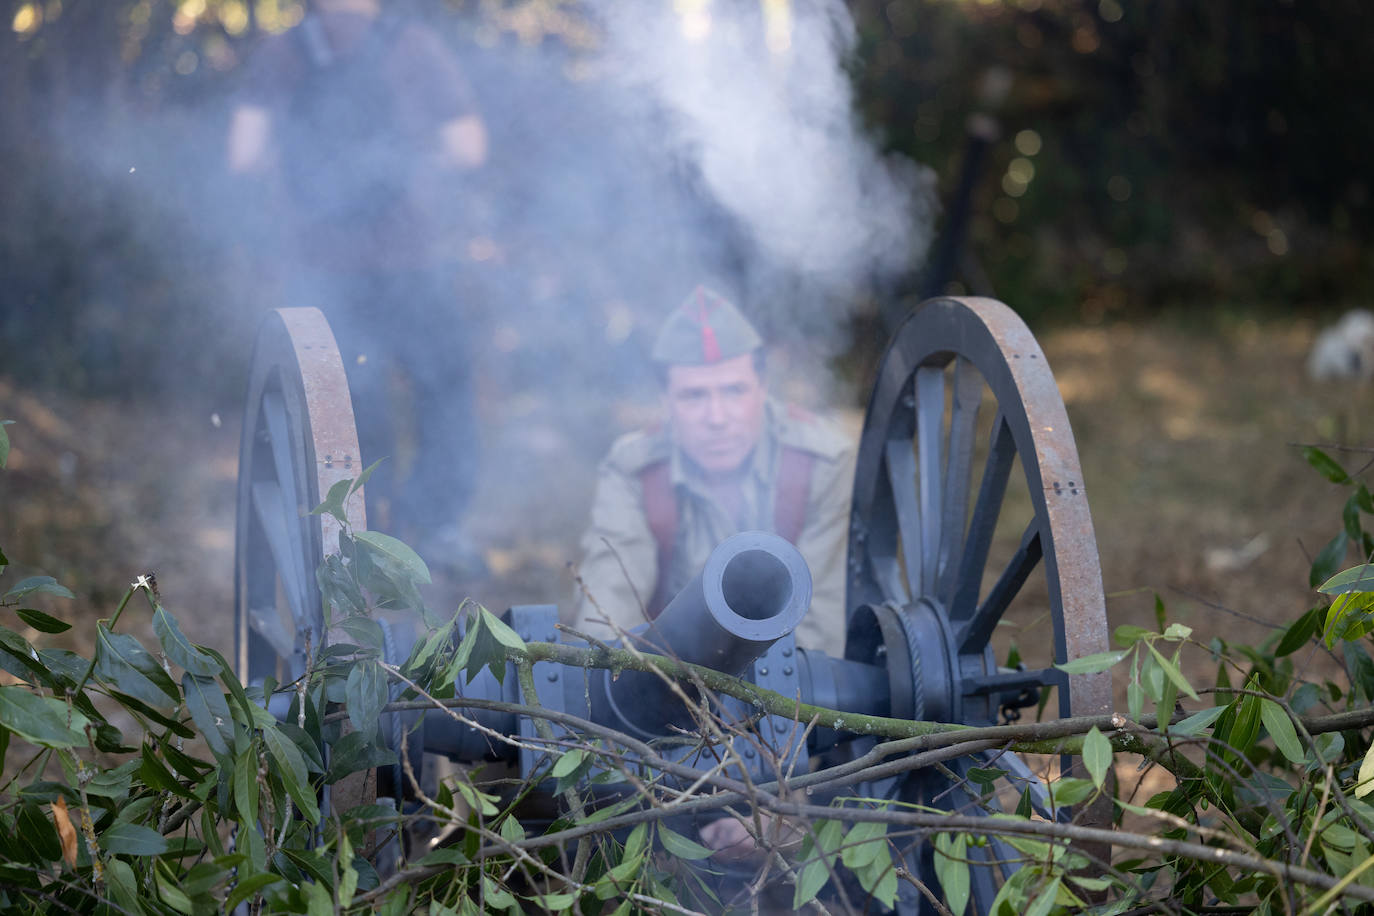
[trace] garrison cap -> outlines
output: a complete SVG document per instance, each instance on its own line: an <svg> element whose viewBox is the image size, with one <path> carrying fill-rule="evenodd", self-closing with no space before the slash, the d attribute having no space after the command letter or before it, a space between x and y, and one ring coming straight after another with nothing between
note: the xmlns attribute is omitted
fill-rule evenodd
<svg viewBox="0 0 1374 916"><path fill-rule="evenodd" d="M651 355L656 362L668 365L709 365L750 353L762 346L763 341L757 331L734 305L718 293L699 284L668 317L657 336Z"/></svg>

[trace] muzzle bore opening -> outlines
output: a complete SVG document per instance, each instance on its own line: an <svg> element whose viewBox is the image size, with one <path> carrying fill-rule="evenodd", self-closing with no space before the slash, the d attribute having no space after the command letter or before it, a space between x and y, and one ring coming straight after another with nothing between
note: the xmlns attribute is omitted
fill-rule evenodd
<svg viewBox="0 0 1374 916"><path fill-rule="evenodd" d="M784 610L792 596L792 582L786 564L769 552L755 549L742 551L728 561L721 575L722 595L729 608L740 617L757 621L772 618Z"/></svg>

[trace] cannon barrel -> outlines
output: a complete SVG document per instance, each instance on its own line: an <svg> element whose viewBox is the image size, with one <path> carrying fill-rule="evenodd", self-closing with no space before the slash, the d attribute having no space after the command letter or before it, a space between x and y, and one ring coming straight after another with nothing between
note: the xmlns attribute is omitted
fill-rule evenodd
<svg viewBox="0 0 1374 916"><path fill-rule="evenodd" d="M798 549L777 534L755 531L733 535L715 547L698 575L650 622L632 632L630 642L639 648L738 676L772 645L794 630L810 606L813 579ZM618 721L647 738L664 734L670 725L686 725L690 719L684 705L661 676L643 672L624 672L617 678L602 671L594 679L592 714L599 721Z"/></svg>

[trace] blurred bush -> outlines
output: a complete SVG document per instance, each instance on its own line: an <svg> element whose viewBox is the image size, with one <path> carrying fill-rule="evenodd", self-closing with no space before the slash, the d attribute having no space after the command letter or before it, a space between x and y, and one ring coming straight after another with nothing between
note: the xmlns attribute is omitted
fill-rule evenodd
<svg viewBox="0 0 1374 916"><path fill-rule="evenodd" d="M961 281L965 287L984 285L1027 315L1090 321L1170 307L1252 310L1323 309L1367 300L1374 282L1364 248L1371 232L1370 188L1361 163L1374 143L1374 124L1360 117L1369 68L1362 38L1374 23L1374 8L1354 0L1307 3L1278 0L1120 2L1116 0L856 0L861 46L853 70L865 116L891 146L935 167L948 187L957 179L967 117L978 110L994 115L1002 127L977 190L970 239L976 263Z"/></svg>

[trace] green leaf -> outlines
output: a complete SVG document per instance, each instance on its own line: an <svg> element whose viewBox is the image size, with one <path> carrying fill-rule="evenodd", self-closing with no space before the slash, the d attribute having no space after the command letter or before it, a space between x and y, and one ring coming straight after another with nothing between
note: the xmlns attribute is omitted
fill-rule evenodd
<svg viewBox="0 0 1374 916"><path fill-rule="evenodd" d="M355 664L348 676L345 689L346 703L349 719L356 731L372 736L377 731L381 711L388 699L388 688L386 678L379 664L374 660L365 660Z"/></svg>
<svg viewBox="0 0 1374 916"><path fill-rule="evenodd" d="M1309 464L1332 483L1343 484L1350 481L1350 477L1340 464L1319 448L1312 446L1305 446L1302 451L1304 457Z"/></svg>
<svg viewBox="0 0 1374 916"><path fill-rule="evenodd" d="M1359 769L1354 795L1358 798L1363 798L1374 792L1374 743L1366 752Z"/></svg>
<svg viewBox="0 0 1374 916"><path fill-rule="evenodd" d="M396 754L387 748L378 746L372 739L375 735L375 730L371 735L356 731L351 732L345 735L332 745L328 772L325 777L326 783L332 784L351 773L397 764Z"/></svg>
<svg viewBox="0 0 1374 916"><path fill-rule="evenodd" d="M174 618L170 616L161 604L157 604L154 611L153 628L168 658L189 673L202 677L213 677L220 672L218 663L209 655L195 646L184 636Z"/></svg>
<svg viewBox="0 0 1374 916"><path fill-rule="evenodd" d="M372 462L366 469L365 468L353 483L349 491L349 496L364 487L377 468L386 460L386 455Z"/></svg>
<svg viewBox="0 0 1374 916"><path fill-rule="evenodd" d="M496 816L500 811L495 804L496 796L478 790L468 783L460 781L455 783L454 787L469 807L478 811L484 816Z"/></svg>
<svg viewBox="0 0 1374 916"><path fill-rule="evenodd" d="M1257 696L1247 695L1242 698L1237 714L1236 720L1227 737L1227 741L1234 753L1243 754L1249 751L1258 735L1261 722L1261 703ZM1258 689L1253 676L1246 684L1247 689Z"/></svg>
<svg viewBox="0 0 1374 916"><path fill-rule="evenodd" d="M138 882L129 863L117 858L109 858L106 863L106 881L113 899L128 912L135 913L140 912L142 907Z"/></svg>
<svg viewBox="0 0 1374 916"><path fill-rule="evenodd" d="M637 858L644 850L647 842L647 824L640 824L635 827L627 838L624 846L623 859Z"/></svg>
<svg viewBox="0 0 1374 916"><path fill-rule="evenodd" d="M260 893L263 889L271 885L284 880L280 875L264 872L259 872L246 877L240 876L237 880L236 886L226 899L223 912L230 913L234 912L238 906Z"/></svg>
<svg viewBox="0 0 1374 916"><path fill-rule="evenodd" d="M841 844L842 853L841 860L846 867L857 871L886 856L887 849L886 842L887 824L875 822L859 822L854 825L845 836Z"/></svg>
<svg viewBox="0 0 1374 916"><path fill-rule="evenodd" d="M1365 563L1345 570L1333 575L1317 587L1317 591L1324 594L1339 594L1347 592L1359 592L1374 591L1374 564Z"/></svg>
<svg viewBox="0 0 1374 916"><path fill-rule="evenodd" d="M567 893L551 893L549 894L536 895L529 898L550 913L568 909L578 895Z"/></svg>
<svg viewBox="0 0 1374 916"><path fill-rule="evenodd" d="M1343 530L1335 536L1319 553L1313 561L1309 576L1309 582L1311 586L1315 587L1332 579L1345 560L1349 539Z"/></svg>
<svg viewBox="0 0 1374 916"><path fill-rule="evenodd" d="M948 908L954 916L962 916L970 898L970 871L967 859L967 834L937 834L935 838L936 854L934 858L935 873Z"/></svg>
<svg viewBox="0 0 1374 916"><path fill-rule="evenodd" d="M71 628L70 624L37 610L24 608L16 609L17 615L28 625L43 633L54 634L63 632Z"/></svg>
<svg viewBox="0 0 1374 916"><path fill-rule="evenodd" d="M26 578L17 583L0 597L1 601L14 601L31 594L49 594L59 597L71 599L75 597L71 591L56 582L55 578L48 576L36 576Z"/></svg>
<svg viewBox="0 0 1374 916"><path fill-rule="evenodd" d="M1084 763L1096 787L1101 788L1107 775L1110 771L1113 759L1113 750L1110 740L1094 726L1090 730L1084 739L1082 755Z"/></svg>
<svg viewBox="0 0 1374 916"><path fill-rule="evenodd" d="M1359 508L1360 494L1357 492L1348 499L1343 507L1342 516L1343 529L1349 538L1357 544L1362 540L1363 532L1359 516Z"/></svg>
<svg viewBox="0 0 1374 916"><path fill-rule="evenodd" d="M344 502L351 491L352 479L344 479L338 481L331 486L324 500L310 511L310 515L330 514L345 526L347 521Z"/></svg>
<svg viewBox="0 0 1374 916"><path fill-rule="evenodd" d="M658 824L658 838L668 853L676 857L693 861L704 859L712 855L711 850L671 830L662 823Z"/></svg>
<svg viewBox="0 0 1374 916"><path fill-rule="evenodd" d="M1323 629L1323 642L1331 649L1337 640L1355 641L1370 631L1374 621L1374 592L1346 592L1337 595L1325 614Z"/></svg>
<svg viewBox="0 0 1374 916"><path fill-rule="evenodd" d="M158 663L134 637L128 635L112 633L104 623L98 625L95 674L103 682L153 707L170 708L181 699L178 689Z"/></svg>
<svg viewBox="0 0 1374 916"><path fill-rule="evenodd" d="M1306 760L1306 754L1299 740L1294 726L1286 711L1277 703L1268 699L1262 699L1260 714L1264 726L1278 748L1290 762L1300 765Z"/></svg>
<svg viewBox="0 0 1374 916"><path fill-rule="evenodd" d="M307 904L307 916L334 916L335 910L333 897L323 884L318 882L306 882L301 885Z"/></svg>
<svg viewBox="0 0 1374 916"><path fill-rule="evenodd" d="M877 859L867 868L857 872L862 887L885 908L890 910L894 905L898 888L896 874L890 855Z"/></svg>
<svg viewBox="0 0 1374 916"><path fill-rule="evenodd" d="M1162 636L1165 640L1174 641L1187 639L1193 632L1192 628L1177 622L1169 625L1163 632Z"/></svg>
<svg viewBox="0 0 1374 916"><path fill-rule="evenodd" d="M171 792L181 797L190 799L194 797L158 758L152 745L145 743L140 748L138 776L148 786L157 790Z"/></svg>
<svg viewBox="0 0 1374 916"><path fill-rule="evenodd" d="M155 830L136 824L124 822L116 822L99 836L100 845L107 851L119 854L138 855L156 855L165 852L168 847L167 839Z"/></svg>
<svg viewBox="0 0 1374 916"><path fill-rule="evenodd" d="M276 772L288 792L308 822L313 824L319 821L320 816L314 792L308 781L305 762L300 750L275 727L267 726L260 729L270 756L276 764Z"/></svg>
<svg viewBox="0 0 1374 916"><path fill-rule="evenodd" d="M1124 649L1112 651L1096 653L1067 661L1054 667L1072 675L1090 674L1108 670L1124 658L1130 650Z"/></svg>
<svg viewBox="0 0 1374 916"><path fill-rule="evenodd" d="M1050 793L1053 803L1057 806L1069 806L1077 804L1093 795L1097 788L1091 780L1065 777L1061 778L1050 785Z"/></svg>
<svg viewBox="0 0 1374 916"><path fill-rule="evenodd" d="M1129 648L1141 639L1154 635L1152 631L1142 627L1131 625L1120 625L1114 632L1114 638L1117 644L1125 648Z"/></svg>
<svg viewBox="0 0 1374 916"><path fill-rule="evenodd" d="M351 904L358 886L359 874L353 865L354 855L352 846L346 833L340 837L340 848L339 859L342 869L342 873L337 891L337 897L341 907L347 908Z"/></svg>
<svg viewBox="0 0 1374 916"><path fill-rule="evenodd" d="M15 422L12 420L0 420L0 469L5 468L10 451L10 444L7 432L4 427Z"/></svg>
<svg viewBox="0 0 1374 916"><path fill-rule="evenodd" d="M374 551L373 559L382 561L386 572L396 571L403 573L410 581L421 584L431 584L430 572L422 559L407 545L395 538L375 531L354 532L355 540L366 544Z"/></svg>
<svg viewBox="0 0 1374 916"><path fill-rule="evenodd" d="M1024 916L1048 916L1056 901L1061 883L1061 878L1057 876L1048 882L1031 903L1029 907L1024 910Z"/></svg>
<svg viewBox="0 0 1374 916"><path fill-rule="evenodd" d="M337 621L337 626L348 634L356 645L381 652L386 644L386 638L382 629L378 622L365 615L351 615Z"/></svg>
<svg viewBox="0 0 1374 916"><path fill-rule="evenodd" d="M1288 627L1275 650L1276 657L1282 657L1290 654L1305 645L1321 627L1324 615L1324 609L1316 606L1305 613L1296 621Z"/></svg>
<svg viewBox="0 0 1374 916"><path fill-rule="evenodd" d="M70 710L63 700L39 695L22 686L0 687L0 725L33 744L53 748L85 746L87 741L84 731L90 720L74 709Z"/></svg>
<svg viewBox="0 0 1374 916"><path fill-rule="evenodd" d="M573 749L564 753L555 763L551 771L551 775L556 778L565 776L577 770L588 755L585 751L578 749Z"/></svg>
<svg viewBox="0 0 1374 916"><path fill-rule="evenodd" d="M257 824L259 807L258 756L256 746L251 746L236 758L232 778L233 797L239 820L251 829Z"/></svg>
<svg viewBox="0 0 1374 916"><path fill-rule="evenodd" d="M15 820L16 833L23 838L22 850L30 859L44 865L57 862L62 859L62 849L60 840L53 823L38 805L32 802L26 801L21 804Z"/></svg>
<svg viewBox="0 0 1374 916"><path fill-rule="evenodd" d="M1197 693L1187 681L1175 664L1165 659L1151 643L1146 643L1148 649L1169 680L1179 690L1194 700L1198 699Z"/></svg>
<svg viewBox="0 0 1374 916"><path fill-rule="evenodd" d="M1144 692L1140 683L1139 662L1139 656L1135 655L1132 662L1132 675L1127 684L1128 713L1133 722L1139 722L1142 714L1144 698Z"/></svg>
<svg viewBox="0 0 1374 916"><path fill-rule="evenodd" d="M1228 709L1230 705L1222 705L1203 710L1193 714L1176 723L1169 725L1168 730L1171 735L1182 736L1192 736L1197 734L1214 722Z"/></svg>
<svg viewBox="0 0 1374 916"><path fill-rule="evenodd" d="M499 833L502 838L513 844L523 841L526 837L526 833L523 827L513 814L509 814L502 819L499 829Z"/></svg>
<svg viewBox="0 0 1374 916"><path fill-rule="evenodd" d="M233 718L225 697L216 680L195 675L188 670L183 676L182 683L187 710L212 751L218 756L229 755L235 739Z"/></svg>
<svg viewBox="0 0 1374 916"><path fill-rule="evenodd" d="M0 668L21 679L35 685L53 686L53 675L43 664L31 644L16 632L4 627L0 627Z"/></svg>
<svg viewBox="0 0 1374 916"><path fill-rule="evenodd" d="M556 781L555 791L560 793L577 784L589 773L595 762L595 756L585 751L574 749L561 756L555 764L551 772Z"/></svg>
<svg viewBox="0 0 1374 916"><path fill-rule="evenodd" d="M1008 775L1006 771L996 767L970 767L966 772L966 776L984 792L990 792L995 790L997 781Z"/></svg>
<svg viewBox="0 0 1374 916"><path fill-rule="evenodd" d="M526 647L525 643L517 633L501 620L482 607L480 611L484 624L493 637L503 646L508 649L525 652Z"/></svg>
<svg viewBox="0 0 1374 916"><path fill-rule="evenodd" d="M141 760L130 760L114 768L98 770L86 785L87 790L90 794L127 801L132 785L133 778L140 765Z"/></svg>
<svg viewBox="0 0 1374 916"><path fill-rule="evenodd" d="M835 820L827 820L815 824L815 843L809 835L803 845L799 861L804 863L799 872L794 891L793 910L799 910L816 896L829 880L830 872L827 862L833 864L835 852L843 837L843 823Z"/></svg>

